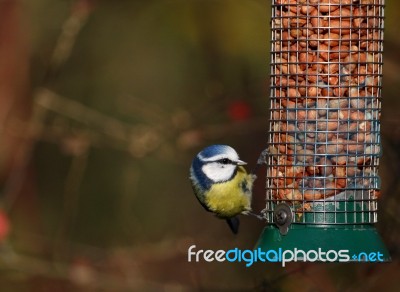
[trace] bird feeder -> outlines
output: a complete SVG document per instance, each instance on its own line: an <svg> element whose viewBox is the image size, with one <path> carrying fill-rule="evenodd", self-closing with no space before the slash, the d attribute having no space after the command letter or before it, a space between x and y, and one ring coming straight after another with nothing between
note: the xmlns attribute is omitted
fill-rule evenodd
<svg viewBox="0 0 400 292"><path fill-rule="evenodd" d="M384 0L272 0L271 41L270 117L268 140L266 198L265 216L268 224L261 236L257 245L263 249L289 249L318 250L347 249L350 255L368 254L372 252L381 252L385 261L389 260L389 255L373 225L377 222L378 203L380 193L379 162L382 152L380 129L383 36L384 20ZM354 256L351 260L360 260Z"/></svg>

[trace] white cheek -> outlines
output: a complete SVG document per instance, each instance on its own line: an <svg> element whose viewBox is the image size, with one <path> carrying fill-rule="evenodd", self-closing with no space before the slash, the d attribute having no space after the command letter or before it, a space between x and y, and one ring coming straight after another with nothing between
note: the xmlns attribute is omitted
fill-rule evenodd
<svg viewBox="0 0 400 292"><path fill-rule="evenodd" d="M202 170L206 176L210 179L215 182L221 182L229 180L232 176L236 167L233 165L223 165L215 163L208 163L210 164L205 164L202 168Z"/></svg>

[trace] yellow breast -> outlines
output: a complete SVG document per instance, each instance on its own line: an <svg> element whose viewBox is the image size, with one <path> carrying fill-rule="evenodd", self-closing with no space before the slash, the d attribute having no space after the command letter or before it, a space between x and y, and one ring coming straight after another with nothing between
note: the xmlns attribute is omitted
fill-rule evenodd
<svg viewBox="0 0 400 292"><path fill-rule="evenodd" d="M232 180L222 183L214 184L211 188L206 197L205 202L209 209L215 213L220 217L225 218L233 217L234 216L247 211L251 211L251 197L252 187L254 179L252 175L248 175L243 167L239 167L236 176Z"/></svg>

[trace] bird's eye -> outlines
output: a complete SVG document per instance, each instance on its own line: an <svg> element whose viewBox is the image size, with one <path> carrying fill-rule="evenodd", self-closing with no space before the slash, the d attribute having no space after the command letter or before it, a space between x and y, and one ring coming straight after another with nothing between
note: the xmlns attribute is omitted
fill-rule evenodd
<svg viewBox="0 0 400 292"><path fill-rule="evenodd" d="M223 164L228 164L232 162L228 159L226 157L225 159L221 159L220 162Z"/></svg>

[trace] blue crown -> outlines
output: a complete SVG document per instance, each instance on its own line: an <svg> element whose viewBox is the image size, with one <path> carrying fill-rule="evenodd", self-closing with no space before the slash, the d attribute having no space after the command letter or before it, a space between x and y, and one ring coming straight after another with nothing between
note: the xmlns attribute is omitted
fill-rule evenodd
<svg viewBox="0 0 400 292"><path fill-rule="evenodd" d="M224 145L211 145L202 150L198 155L204 158L209 158L213 156L223 154L229 151L233 150L230 146Z"/></svg>

